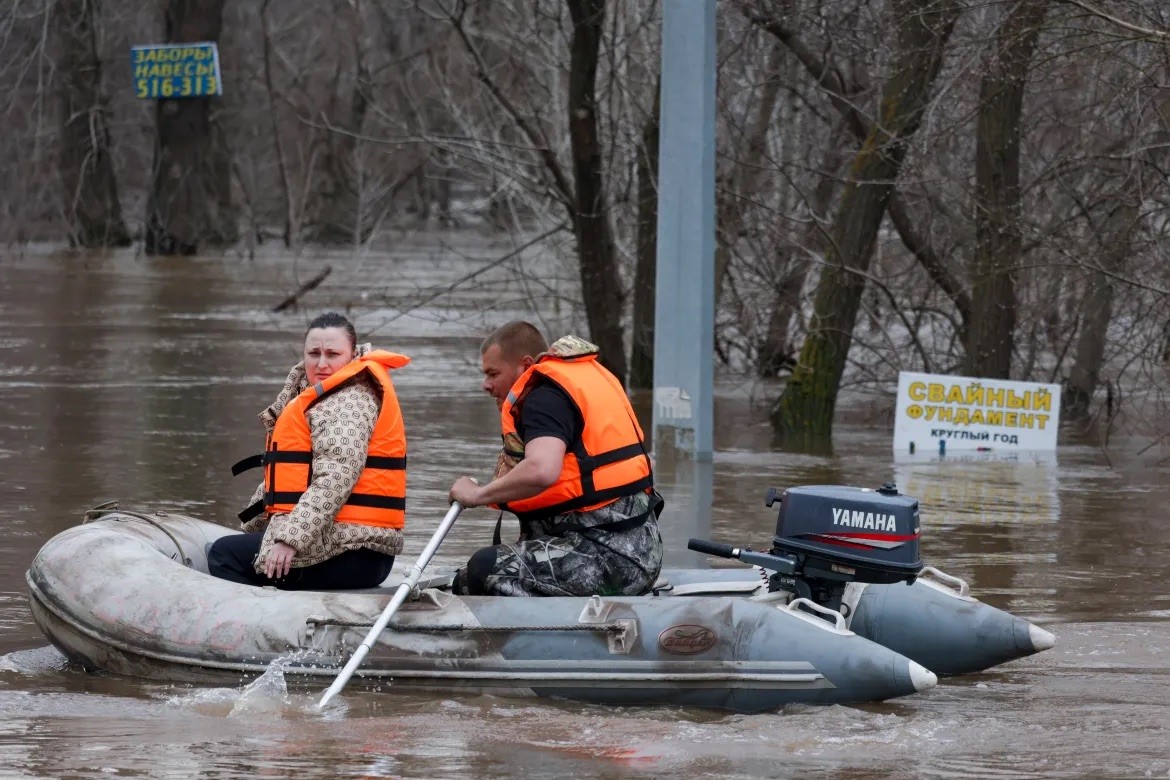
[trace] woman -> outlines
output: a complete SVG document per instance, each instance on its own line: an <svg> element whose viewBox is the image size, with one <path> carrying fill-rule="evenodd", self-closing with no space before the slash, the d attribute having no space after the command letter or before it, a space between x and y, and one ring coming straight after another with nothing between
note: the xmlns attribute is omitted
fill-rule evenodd
<svg viewBox="0 0 1170 780"><path fill-rule="evenodd" d="M264 467L264 480L253 496L253 504L240 515L245 533L219 538L208 550L209 572L214 576L244 584L271 585L288 590L374 588L389 575L395 555L402 551L405 501L406 438L401 413L388 371L408 364L410 358L357 344L354 326L342 315L328 312L310 322L304 340L304 360L293 367L276 401L259 415L268 433L265 452L234 465L234 475L253 467Z"/></svg>

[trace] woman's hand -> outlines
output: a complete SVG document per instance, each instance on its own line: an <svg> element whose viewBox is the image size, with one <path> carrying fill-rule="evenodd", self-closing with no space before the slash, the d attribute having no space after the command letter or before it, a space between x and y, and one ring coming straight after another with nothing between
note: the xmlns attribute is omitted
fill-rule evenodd
<svg viewBox="0 0 1170 780"><path fill-rule="evenodd" d="M297 552L295 548L283 542L276 541L265 560L265 575L270 579L280 579L287 575L291 569L291 564Z"/></svg>

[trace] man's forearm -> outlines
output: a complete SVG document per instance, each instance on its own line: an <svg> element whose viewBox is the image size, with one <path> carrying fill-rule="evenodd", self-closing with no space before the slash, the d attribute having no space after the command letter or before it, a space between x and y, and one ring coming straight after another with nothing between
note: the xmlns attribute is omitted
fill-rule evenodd
<svg viewBox="0 0 1170 780"><path fill-rule="evenodd" d="M503 476L480 488L478 503L482 505L503 503L528 498L537 495L549 486L540 469L530 461L522 460L517 466Z"/></svg>

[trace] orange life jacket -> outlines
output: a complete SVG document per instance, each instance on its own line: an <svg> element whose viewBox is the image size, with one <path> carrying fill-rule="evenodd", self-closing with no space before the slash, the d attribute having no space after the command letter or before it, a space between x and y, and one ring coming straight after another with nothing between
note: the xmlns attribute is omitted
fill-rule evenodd
<svg viewBox="0 0 1170 780"><path fill-rule="evenodd" d="M527 393L543 379L552 381L568 395L582 416L583 428L580 438L569 447L557 482L537 495L498 506L518 514L550 517L570 511L585 511L602 507L622 497L652 490L653 478L650 460L644 445L644 436L624 390L617 378L598 362L596 352L577 357L563 358L552 355L543 356L520 376L511 389L501 409L501 424L505 450L514 456L523 458L523 451L516 451L517 429L521 409Z"/></svg>
<svg viewBox="0 0 1170 780"><path fill-rule="evenodd" d="M400 529L405 525L406 469L406 436L400 408L388 370L402 367L410 361L407 356L376 350L348 364L321 382L309 387L286 405L268 438L265 453L239 462L233 468L233 475L257 466L265 467L263 500L239 514L245 521L263 511L270 515L291 511L312 481L312 442L307 413L313 405L363 374L374 379L381 389L381 409L371 436L364 468L348 499L335 516L334 521Z"/></svg>

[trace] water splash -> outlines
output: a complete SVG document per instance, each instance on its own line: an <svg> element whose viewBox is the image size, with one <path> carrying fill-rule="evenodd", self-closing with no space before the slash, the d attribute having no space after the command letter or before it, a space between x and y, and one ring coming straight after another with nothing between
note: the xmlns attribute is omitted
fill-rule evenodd
<svg viewBox="0 0 1170 780"><path fill-rule="evenodd" d="M246 686L241 693L230 715L241 713L254 714L258 711L267 713L272 703L279 702L284 708L299 711L314 710L318 695L313 693L290 694L285 674L289 669L299 669L309 665L315 668L320 658L319 652L308 647L278 657L271 662L264 673Z"/></svg>
<svg viewBox="0 0 1170 780"><path fill-rule="evenodd" d="M68 659L53 646L45 646L38 648L16 651L0 656L0 672L9 672L29 675L33 675L59 671L66 669L69 665Z"/></svg>
<svg viewBox="0 0 1170 780"><path fill-rule="evenodd" d="M285 671L292 658L283 656L274 660L263 674L243 688L228 714L228 717L248 716L260 714L270 715L279 714L285 710L291 702L285 677Z"/></svg>
<svg viewBox="0 0 1170 780"><path fill-rule="evenodd" d="M273 717L296 717L314 709L316 698L312 693L291 693L285 676L288 669L303 666L303 662L313 656L312 651L300 650L274 659L260 676L240 688L210 688L191 691L167 697L166 701L170 704L182 707L194 706L208 714L214 714L230 718L241 717L252 717L258 715Z"/></svg>

